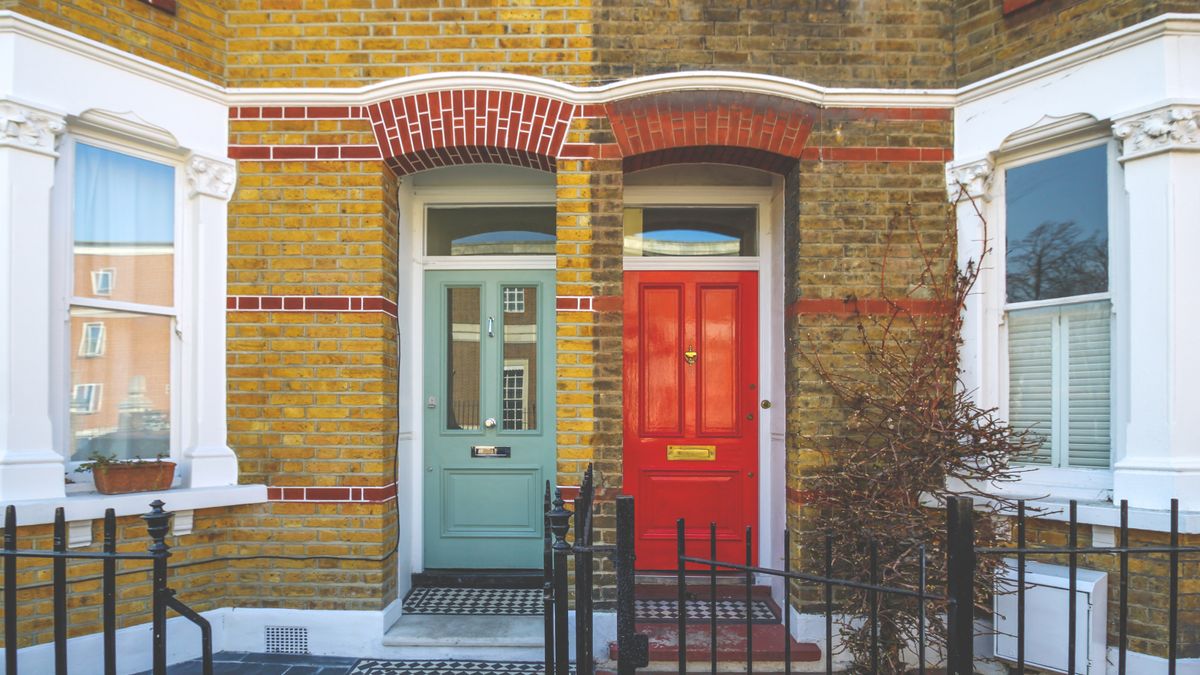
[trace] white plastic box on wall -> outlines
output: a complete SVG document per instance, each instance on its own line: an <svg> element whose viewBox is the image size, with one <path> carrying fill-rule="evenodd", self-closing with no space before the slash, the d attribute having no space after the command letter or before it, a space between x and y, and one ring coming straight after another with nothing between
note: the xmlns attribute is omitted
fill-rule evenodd
<svg viewBox="0 0 1200 675"><path fill-rule="evenodd" d="M1027 561L1025 570L1025 665L1067 674L1068 662L1069 594L1069 567ZM1076 674L1091 675L1105 675L1106 664L1107 573L1093 570L1076 569ZM996 592L994 598L995 620L995 656L1015 663L1017 656L1018 597L1017 592L1017 560L1005 559L997 572Z"/></svg>

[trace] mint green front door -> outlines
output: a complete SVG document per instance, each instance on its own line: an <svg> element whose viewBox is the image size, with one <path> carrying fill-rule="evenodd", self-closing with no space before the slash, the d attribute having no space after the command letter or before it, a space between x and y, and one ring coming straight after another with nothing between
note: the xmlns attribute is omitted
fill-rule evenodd
<svg viewBox="0 0 1200 675"><path fill-rule="evenodd" d="M424 556L426 569L469 568L537 568L542 562L542 504L545 481L554 475L554 367L555 303L553 271L429 271L425 276L424 453Z"/></svg>

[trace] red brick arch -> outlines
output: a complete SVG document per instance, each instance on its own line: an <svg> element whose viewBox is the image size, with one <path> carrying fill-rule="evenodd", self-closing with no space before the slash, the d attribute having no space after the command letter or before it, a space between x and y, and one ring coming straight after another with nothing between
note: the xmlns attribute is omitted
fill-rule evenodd
<svg viewBox="0 0 1200 675"><path fill-rule="evenodd" d="M734 164L778 172L786 171L788 164L799 158L818 114L817 108L810 104L778 96L730 91L679 91L653 94L615 101L604 106L628 172L665 164L688 162L712 162Z"/></svg>
<svg viewBox="0 0 1200 675"><path fill-rule="evenodd" d="M561 100L533 94L480 89L460 89L413 94L366 106L383 158L398 174L408 174L428 169L461 164L500 163L552 171L578 106Z"/></svg>

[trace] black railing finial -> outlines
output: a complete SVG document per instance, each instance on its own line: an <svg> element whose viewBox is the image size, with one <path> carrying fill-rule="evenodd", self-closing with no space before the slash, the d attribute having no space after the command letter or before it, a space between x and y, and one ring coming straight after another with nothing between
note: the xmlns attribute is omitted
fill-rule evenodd
<svg viewBox="0 0 1200 675"><path fill-rule="evenodd" d="M141 516L147 525L147 531L152 540L148 550L154 554L164 553L168 551L168 547L165 542L165 538L170 528L170 523L173 513L163 511L164 502L156 499L150 503L152 511Z"/></svg>
<svg viewBox="0 0 1200 675"><path fill-rule="evenodd" d="M560 489L556 489L554 499L552 503L553 507L548 515L551 531L554 538L552 546L554 550L569 550L570 546L566 541L566 536L570 528L571 512L565 509L565 503Z"/></svg>

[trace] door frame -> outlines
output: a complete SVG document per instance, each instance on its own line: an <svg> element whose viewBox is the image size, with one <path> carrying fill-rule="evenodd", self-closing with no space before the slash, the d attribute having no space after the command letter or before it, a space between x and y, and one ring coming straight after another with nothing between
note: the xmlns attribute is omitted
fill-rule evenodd
<svg viewBox="0 0 1200 675"><path fill-rule="evenodd" d="M773 176L773 185L756 187L700 186L627 186L624 191L624 207L695 206L755 206L758 210L758 257L624 257L622 271L757 271L759 292L758 317L759 327L758 350L760 399L772 402L772 408L758 410L758 522L754 525L758 534L757 555L761 565L781 567L783 559L782 531L786 520L786 415L784 379L774 374L784 372L783 343L784 316L783 305L783 187L781 177ZM770 584L782 591L782 582L773 578Z"/></svg>
<svg viewBox="0 0 1200 675"><path fill-rule="evenodd" d="M556 270L556 256L497 256L462 257L425 255L426 209L431 206L486 207L500 205L554 206L556 201L554 187L520 186L461 186L411 187L401 184L398 198L399 226L398 281L400 288L410 288L408 310L398 309L398 318L406 319L407 330L402 330L402 358L414 365L410 375L401 370L398 391L400 426L397 443L408 445L407 462L403 463L398 449L397 472L407 472L407 485L398 486L398 499L403 492L408 492L407 514L400 515L407 525L408 534L400 533L400 546L408 548L398 553L398 596L403 598L411 584L411 573L424 572L424 456L423 405L425 374L424 334L425 328L425 271L437 270ZM407 392L403 383L406 378L408 382Z"/></svg>

